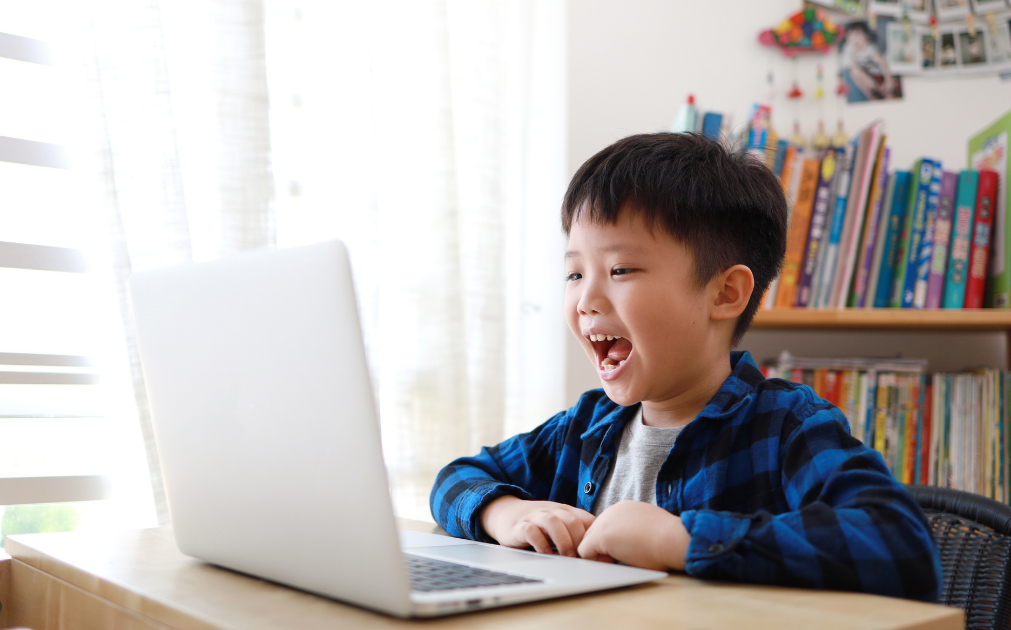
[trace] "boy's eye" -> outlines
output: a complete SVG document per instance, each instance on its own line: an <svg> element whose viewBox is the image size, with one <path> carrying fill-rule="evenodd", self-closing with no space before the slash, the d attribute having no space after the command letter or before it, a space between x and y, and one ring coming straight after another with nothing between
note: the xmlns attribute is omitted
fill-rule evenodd
<svg viewBox="0 0 1011 630"><path fill-rule="evenodd" d="M581 278L581 274L576 272L572 272L572 273L567 274L566 279L568 281L573 281L577 280Z"/></svg>
<svg viewBox="0 0 1011 630"><path fill-rule="evenodd" d="M633 272L635 270L631 268L616 268L612 270L612 275L619 276L627 275Z"/></svg>

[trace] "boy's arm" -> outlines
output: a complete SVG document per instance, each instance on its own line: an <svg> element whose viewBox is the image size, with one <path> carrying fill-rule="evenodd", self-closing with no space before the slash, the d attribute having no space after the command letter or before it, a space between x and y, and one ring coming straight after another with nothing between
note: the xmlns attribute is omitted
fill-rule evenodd
<svg viewBox="0 0 1011 630"><path fill-rule="evenodd" d="M777 515L764 511L748 515L702 510L683 511L680 518L691 537L686 554L686 571L694 576L762 583L861 591L937 602L941 581L940 559L923 514L906 489L887 471L880 454L862 445L845 431L843 414L832 405L815 403L816 411L803 420L793 417L794 425L780 451L785 495L792 511Z"/></svg>
<svg viewBox="0 0 1011 630"><path fill-rule="evenodd" d="M435 521L451 535L486 542L495 542L484 530L480 523L481 512L488 504L502 496L510 495L526 500L547 500L557 473L564 437L569 427L568 414L563 411L530 432L512 437L495 446L482 448L479 454L454 460L438 474L430 496L430 506Z"/></svg>

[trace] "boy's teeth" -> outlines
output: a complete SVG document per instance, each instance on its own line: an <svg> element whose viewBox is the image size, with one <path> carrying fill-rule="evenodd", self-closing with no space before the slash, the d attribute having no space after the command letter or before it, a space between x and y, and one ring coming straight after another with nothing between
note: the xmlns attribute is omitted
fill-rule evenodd
<svg viewBox="0 0 1011 630"><path fill-rule="evenodd" d="M588 337L590 341L599 341L620 339L622 337L615 335L591 334Z"/></svg>

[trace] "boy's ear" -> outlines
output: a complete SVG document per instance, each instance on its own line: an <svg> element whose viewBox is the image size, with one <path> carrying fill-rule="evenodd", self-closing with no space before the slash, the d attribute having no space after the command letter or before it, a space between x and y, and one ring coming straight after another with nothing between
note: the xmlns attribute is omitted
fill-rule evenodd
<svg viewBox="0 0 1011 630"><path fill-rule="evenodd" d="M750 268L744 265L738 264L728 268L713 279L716 295L712 305L711 318L718 321L736 319L747 307L755 286L754 276Z"/></svg>

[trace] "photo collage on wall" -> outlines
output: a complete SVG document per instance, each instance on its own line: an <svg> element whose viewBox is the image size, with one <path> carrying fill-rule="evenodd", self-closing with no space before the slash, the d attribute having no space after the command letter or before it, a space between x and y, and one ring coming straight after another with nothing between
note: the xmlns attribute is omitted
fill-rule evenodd
<svg viewBox="0 0 1011 630"><path fill-rule="evenodd" d="M829 6L858 18L845 24L846 34L839 43L840 74L848 89L847 100L851 102L902 98L902 76L938 77L981 74L1011 75L1011 0L817 0L817 4Z"/></svg>

